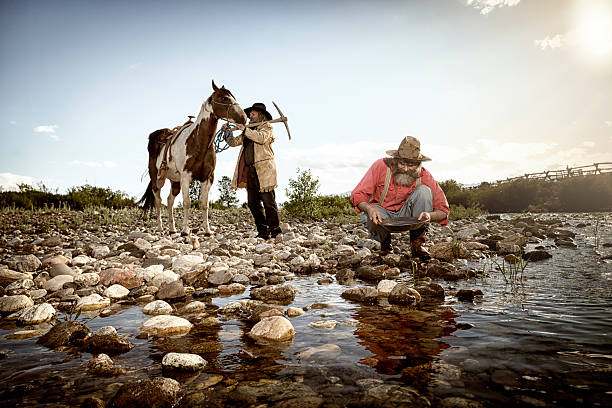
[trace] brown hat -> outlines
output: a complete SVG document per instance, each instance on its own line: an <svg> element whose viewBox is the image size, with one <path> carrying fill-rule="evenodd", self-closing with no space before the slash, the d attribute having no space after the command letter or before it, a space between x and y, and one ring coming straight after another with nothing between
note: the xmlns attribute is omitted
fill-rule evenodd
<svg viewBox="0 0 612 408"><path fill-rule="evenodd" d="M266 108L265 104L261 103L253 103L252 107L244 109L244 111L248 117L250 115L250 111L253 110L259 111L263 113L267 119L268 120L272 120L272 116L266 109Z"/></svg>
<svg viewBox="0 0 612 408"><path fill-rule="evenodd" d="M414 137L410 136L406 136L401 142L397 150L390 150L386 151L387 154L395 158L400 158L417 161L428 161L432 160L429 157L425 156L420 153L420 144L419 140Z"/></svg>

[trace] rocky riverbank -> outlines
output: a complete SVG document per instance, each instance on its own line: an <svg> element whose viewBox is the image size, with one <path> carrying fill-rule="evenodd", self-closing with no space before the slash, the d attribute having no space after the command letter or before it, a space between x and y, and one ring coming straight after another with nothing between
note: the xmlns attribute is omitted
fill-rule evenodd
<svg viewBox="0 0 612 408"><path fill-rule="evenodd" d="M343 284L342 297L355 303L384 308L418 310L422 304L441 304L448 295L470 303L483 292L460 288L461 280L485 277L488 268L493 268L492 257L516 267L526 261L535 262L555 256L556 248L576 248L575 235L567 226L570 216L546 217L524 216L507 219L498 216L453 222L449 228L433 225L426 244L433 258L427 261L411 258L408 234L393 234L394 252L381 256L378 242L368 239L366 229L355 223L288 221L282 224L283 234L268 242L257 238L247 211L213 212L210 223L217 228L214 236L199 235L196 230L191 237L159 234L132 215L67 212L3 212L4 233L0 242L0 323L12 338L36 338L37 343L50 349L92 354L84 368L87 376L114 377L118 379L113 392L82 400L84 406L132 407L137 406L255 405L312 407L353 405L365 406L479 406L468 395L433 398L406 384L388 383L381 378L353 372L350 376L317 367L286 367L277 380L241 381L209 370L212 364L201 356L211 349L223 349L223 341L205 343L207 350L166 350L161 361L162 376L132 380L128 368L117 366L112 357L132 351L137 340L157 341L219 326L221 320L238 319L249 325L248 336L263 347L278 348L300 336L291 321L318 308L317 303L303 307L292 306L297 291L291 282L298 276L311 276L314 285ZM117 315L127 306L140 308L147 318L134 338L109 325L92 331L86 321ZM219 308L211 307L212 299L236 295L244 297ZM307 348L304 355L339 353L331 343L322 348ZM336 323L331 319L313 322L313 327L332 328ZM442 282L457 282L457 290L445 291ZM242 350L238 358L257 360L249 351ZM7 398L14 391L8 386L3 393ZM485 268L467 267L480 261ZM194 373L198 373L198 384L193 384ZM586 223L578 228L594 228Z"/></svg>

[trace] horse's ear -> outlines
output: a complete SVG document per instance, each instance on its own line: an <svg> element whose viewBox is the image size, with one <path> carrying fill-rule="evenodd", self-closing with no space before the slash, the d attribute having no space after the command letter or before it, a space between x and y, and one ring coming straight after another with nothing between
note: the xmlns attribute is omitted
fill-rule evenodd
<svg viewBox="0 0 612 408"><path fill-rule="evenodd" d="M213 78L212 83L212 87L215 92L216 90L217 92L218 88L215 83Z"/></svg>

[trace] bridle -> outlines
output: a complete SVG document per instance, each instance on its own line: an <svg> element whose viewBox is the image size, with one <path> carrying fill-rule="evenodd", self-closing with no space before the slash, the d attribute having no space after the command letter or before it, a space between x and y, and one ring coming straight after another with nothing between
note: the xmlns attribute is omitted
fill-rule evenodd
<svg viewBox="0 0 612 408"><path fill-rule="evenodd" d="M216 101L213 94L210 101L214 104L227 107L226 117L224 120L228 123L224 130L222 126L215 136L213 140L214 145L216 153L220 153L230 147L227 141L232 137L231 132L229 129L229 124L232 123L229 118L230 109L235 105L240 105L236 102L230 103L225 103ZM225 146L221 146L222 142L225 142Z"/></svg>

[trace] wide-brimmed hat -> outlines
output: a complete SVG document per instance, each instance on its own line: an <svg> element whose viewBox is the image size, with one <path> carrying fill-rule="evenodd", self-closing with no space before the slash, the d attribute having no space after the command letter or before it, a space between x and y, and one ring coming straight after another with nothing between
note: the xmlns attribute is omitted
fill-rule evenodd
<svg viewBox="0 0 612 408"><path fill-rule="evenodd" d="M424 161L430 161L431 159L426 156L421 154L420 149L420 144L419 140L414 137L410 136L406 136L401 142L397 150L390 150L386 151L387 154L395 158L400 158L410 160L423 162Z"/></svg>
<svg viewBox="0 0 612 408"><path fill-rule="evenodd" d="M248 117L250 114L251 110L254 110L262 112L268 120L272 120L272 116L266 109L266 107L264 103L253 103L252 107L244 109L244 111Z"/></svg>

